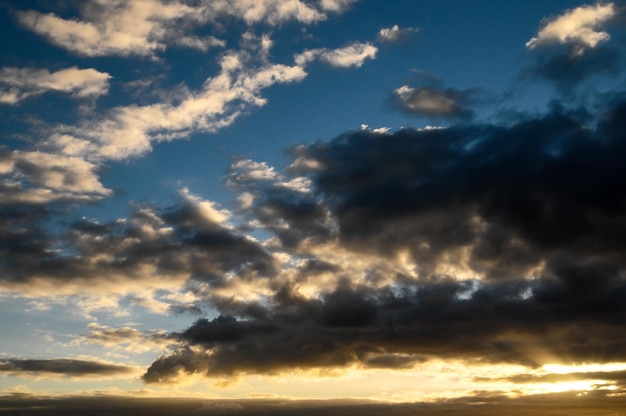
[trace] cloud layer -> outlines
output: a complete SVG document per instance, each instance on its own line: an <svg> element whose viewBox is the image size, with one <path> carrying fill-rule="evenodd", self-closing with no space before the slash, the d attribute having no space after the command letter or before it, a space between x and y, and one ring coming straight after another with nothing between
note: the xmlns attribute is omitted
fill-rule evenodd
<svg viewBox="0 0 626 416"><path fill-rule="evenodd" d="M277 271L268 282L274 289L270 297L229 299L208 295L223 316L210 320L202 319L177 336L186 347L156 360L143 377L147 382L170 381L185 373L199 373L211 377L323 367L369 367L406 368L429 358L461 359L522 364L532 367L558 360L574 363L623 361L626 344L621 325L626 313L620 298L626 293L624 250L624 201L620 189L626 175L621 159L626 151L622 125L626 104L617 101L602 114L598 126L591 130L582 120L557 108L544 116L505 127L478 124L437 130L401 130L395 133L379 134L363 130L346 134L330 142L295 148L290 174L307 178L312 182L304 193L279 185L287 180L266 175L233 176L230 184L251 194L242 207L256 219L256 225L278 237L276 249L292 256L290 271ZM318 292L306 290L312 280ZM384 259L394 259L395 269Z"/></svg>
<svg viewBox="0 0 626 416"><path fill-rule="evenodd" d="M94 361L90 361L73 359L0 359L0 372L15 374L27 374L31 375L46 374L52 374L76 377L95 376L114 376L134 372L134 368L123 365L119 365Z"/></svg>

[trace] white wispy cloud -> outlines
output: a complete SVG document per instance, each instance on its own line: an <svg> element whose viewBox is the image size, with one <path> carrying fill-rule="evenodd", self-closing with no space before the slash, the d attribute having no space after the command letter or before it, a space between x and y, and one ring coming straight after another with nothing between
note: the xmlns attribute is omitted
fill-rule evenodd
<svg viewBox="0 0 626 416"><path fill-rule="evenodd" d="M296 21L307 25L327 19L327 12L341 12L355 0L325 0L316 5L299 0L211 0L196 4L182 1L148 0L140 0L129 2L121 0L93 0L81 4L80 18L64 18L52 13L46 14L31 10L18 13L20 22L27 28L44 37L58 46L80 55L91 56L120 55L139 55L148 56L165 49L169 43L193 47L204 50L210 46L223 46L221 42L208 38L203 39L181 36L180 29L217 21L224 16L243 20L248 24L264 23L274 25L289 21Z"/></svg>
<svg viewBox="0 0 626 416"><path fill-rule="evenodd" d="M157 50L165 48L164 41L168 33L167 28L168 22L186 16L194 16L195 9L180 2L164 2L160 0L145 0L129 2L118 0L93 0L82 5L81 19L65 19L54 14L45 14L35 11L20 12L19 19L25 27L47 38L50 42L80 55L92 56L137 54L142 55L149 55Z"/></svg>
<svg viewBox="0 0 626 416"><path fill-rule="evenodd" d="M320 7L324 10L335 12L341 12L359 0L320 0Z"/></svg>
<svg viewBox="0 0 626 416"><path fill-rule="evenodd" d="M175 39L175 44L182 47L186 47L200 50L206 52L209 48L214 47L225 47L226 43L225 41L212 36L203 37L189 36L184 36Z"/></svg>
<svg viewBox="0 0 626 416"><path fill-rule="evenodd" d="M0 103L9 104L15 104L31 96L42 94L48 91L57 91L67 93L80 98L102 95L108 93L110 74L91 68L83 69L73 67L51 72L47 69L6 67L0 69Z"/></svg>
<svg viewBox="0 0 626 416"><path fill-rule="evenodd" d="M188 92L178 103L160 102L143 106L133 105L114 108L102 119L88 122L78 127L60 127L58 132L49 139L49 144L57 147L58 152L83 156L90 160L123 159L140 155L150 150L152 142L186 137L191 131L214 132L229 125L249 107L265 105L266 101L261 95L262 90L275 84L299 81L305 77L306 73L301 67L279 64L251 62L247 51L233 52L224 54L220 62L221 69L219 74L206 80L202 89L197 92Z"/></svg>
<svg viewBox="0 0 626 416"><path fill-rule="evenodd" d="M598 3L591 6L583 6L569 10L555 18L544 21L543 26L535 37L531 38L525 45L529 50L541 45L557 43L568 43L579 44L576 53L580 55L583 53L585 48L594 48L600 43L608 40L610 36L607 32L600 29L602 25L616 16L617 9L614 3Z"/></svg>
<svg viewBox="0 0 626 416"><path fill-rule="evenodd" d="M295 56L295 62L299 65L304 65L317 59L327 63L332 66L345 68L352 67L359 67L363 65L366 59L375 59L378 49L373 45L369 43L364 43L357 42L342 48L333 49L321 48L307 50Z"/></svg>
<svg viewBox="0 0 626 416"><path fill-rule="evenodd" d="M416 33L420 29L411 27L407 28L400 28L397 24L389 28L384 28L380 30L377 37L380 42L388 42L390 43L397 42L405 38L412 33Z"/></svg>

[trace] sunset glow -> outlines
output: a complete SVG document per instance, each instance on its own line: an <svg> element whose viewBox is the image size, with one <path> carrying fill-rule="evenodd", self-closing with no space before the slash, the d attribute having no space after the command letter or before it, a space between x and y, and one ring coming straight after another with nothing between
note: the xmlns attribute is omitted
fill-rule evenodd
<svg viewBox="0 0 626 416"><path fill-rule="evenodd" d="M571 0L529 1L225 0L60 0L28 2L9 0L0 3L0 280L0 415L151 414L158 416L208 414L276 415L299 414L471 415L626 414L626 60L626 4L622 0L581 3Z"/></svg>

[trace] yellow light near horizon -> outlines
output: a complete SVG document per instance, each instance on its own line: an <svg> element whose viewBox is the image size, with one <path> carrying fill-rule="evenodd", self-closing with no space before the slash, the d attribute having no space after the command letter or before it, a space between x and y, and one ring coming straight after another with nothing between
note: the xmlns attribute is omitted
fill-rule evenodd
<svg viewBox="0 0 626 416"><path fill-rule="evenodd" d="M565 374L576 373L601 372L607 372L626 371L626 363L588 363L583 364L568 365L562 364L547 364L540 367L547 373Z"/></svg>

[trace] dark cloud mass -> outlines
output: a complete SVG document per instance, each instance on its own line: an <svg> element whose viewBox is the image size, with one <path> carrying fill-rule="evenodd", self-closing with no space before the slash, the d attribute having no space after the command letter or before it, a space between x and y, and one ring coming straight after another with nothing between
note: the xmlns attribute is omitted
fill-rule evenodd
<svg viewBox="0 0 626 416"><path fill-rule="evenodd" d="M54 374L70 376L105 376L118 375L132 372L134 368L125 366L99 362L73 359L0 359L0 372L16 374Z"/></svg>
<svg viewBox="0 0 626 416"><path fill-rule="evenodd" d="M224 284L225 275L230 272L237 273L240 277L267 274L273 269L273 263L270 254L260 245L233 229L205 216L198 204L184 200L179 205L159 211L153 207L135 207L129 220L116 220L105 224L84 218L69 225L67 232L60 234L54 234L44 228L52 213L48 210L34 209L28 206L16 206L4 210L3 220L0 224L0 253L3 257L1 281L14 287L26 287L43 278L61 284L84 280L96 282L101 281L103 275L120 280L161 277L165 278L180 275L217 286ZM184 311L185 305L174 305L171 309L175 312ZM142 271L147 267L154 268L149 277Z"/></svg>
<svg viewBox="0 0 626 416"><path fill-rule="evenodd" d="M346 264L304 262L301 266L304 275L329 272L347 276L334 287L313 298L302 296L295 285L281 286L272 298L257 303L223 299L213 302L224 315L212 320L202 319L178 335L184 349L156 360L143 377L146 382L167 381L181 372L219 376L247 373L271 373L296 368L357 365L376 367L402 368L433 357L541 365L556 358L569 363L624 361L626 348L625 323L626 261L623 255L626 244L626 167L625 102L615 102L595 121L583 112L568 113L557 105L546 115L509 126L475 125L423 131L405 129L392 134L379 134L363 130L343 135L332 141L294 149L291 175L306 175L312 182L312 197L333 219L318 241L334 238L343 249L364 255L392 258L407 251L418 269L415 277L399 274L389 284L375 287L349 274ZM290 221L290 233L305 232L299 223ZM262 209L267 202L259 198L250 210ZM260 220L270 225L277 220L269 215Z"/></svg>

